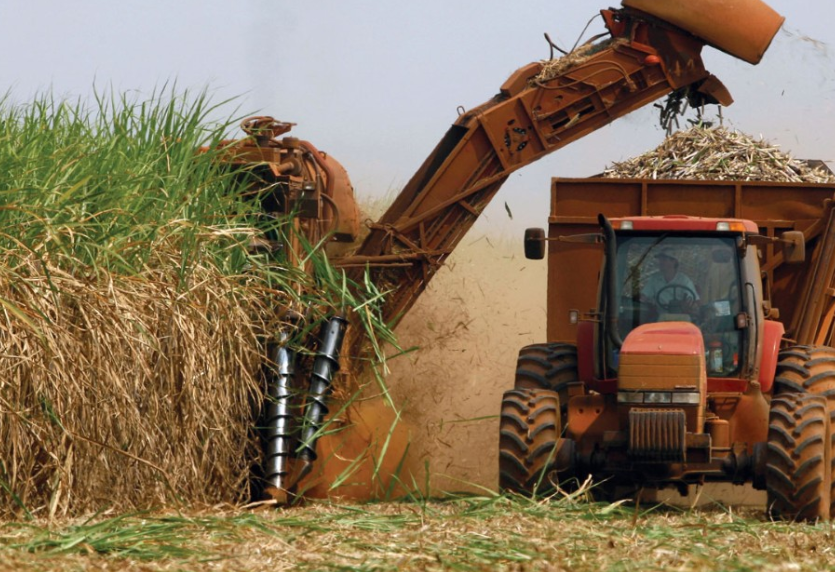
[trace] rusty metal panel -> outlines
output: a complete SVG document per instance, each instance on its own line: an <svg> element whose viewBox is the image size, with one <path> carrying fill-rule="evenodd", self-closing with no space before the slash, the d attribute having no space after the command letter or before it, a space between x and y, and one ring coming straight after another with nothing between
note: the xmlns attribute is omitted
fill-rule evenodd
<svg viewBox="0 0 835 572"><path fill-rule="evenodd" d="M575 309L585 313L597 307L597 296L599 273L602 264L603 252L601 245L574 244L550 241L548 249L547 324L547 340L575 343L577 335L577 326L569 322L569 310ZM549 238L573 234L598 232L599 228L594 223L578 224L564 224L566 225L551 224L549 230Z"/></svg>
<svg viewBox="0 0 835 572"><path fill-rule="evenodd" d="M702 39L710 45L753 64L759 63L785 19L766 4L758 0L623 0L623 6L640 10L681 28Z"/></svg>
<svg viewBox="0 0 835 572"><path fill-rule="evenodd" d="M325 216L335 240L346 242L354 242L360 234L360 216L352 185L344 167L330 155L324 154L319 154L318 159L328 178L326 190Z"/></svg>

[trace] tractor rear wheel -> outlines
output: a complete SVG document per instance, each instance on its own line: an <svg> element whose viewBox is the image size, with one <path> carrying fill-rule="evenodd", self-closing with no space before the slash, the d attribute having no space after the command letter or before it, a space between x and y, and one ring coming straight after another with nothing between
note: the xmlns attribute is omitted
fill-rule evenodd
<svg viewBox="0 0 835 572"><path fill-rule="evenodd" d="M820 395L835 400L835 348L823 346L794 346L781 351L779 355L774 384L774 394L790 392L805 392Z"/></svg>
<svg viewBox="0 0 835 572"><path fill-rule="evenodd" d="M570 465L573 455L573 442L560 438L560 403L558 394L551 390L538 388L534 389L516 389L505 392L502 402L500 423L499 460L499 491L510 491L532 496L547 495L555 490L554 474L560 466Z"/></svg>
<svg viewBox="0 0 835 572"><path fill-rule="evenodd" d="M830 493L832 479L831 458L831 431L827 404L824 397L805 393L784 393L772 399L770 414L766 461L766 484L769 514L774 517L790 520L828 520L830 515Z"/></svg>
<svg viewBox="0 0 835 572"><path fill-rule="evenodd" d="M561 343L546 343L526 346L521 349L518 356L514 387L518 389L547 389L558 393L560 399L562 419L566 420L569 384L578 381L577 349L573 344Z"/></svg>
<svg viewBox="0 0 835 572"><path fill-rule="evenodd" d="M835 427L835 348L824 346L793 346L781 351L779 356L774 385L774 394L779 395L787 393L807 393L826 397L828 408L830 427ZM830 492L830 518L835 518L835 482L832 482ZM830 455L833 463L835 463L835 451L831 451ZM835 467L831 471L835 477Z"/></svg>

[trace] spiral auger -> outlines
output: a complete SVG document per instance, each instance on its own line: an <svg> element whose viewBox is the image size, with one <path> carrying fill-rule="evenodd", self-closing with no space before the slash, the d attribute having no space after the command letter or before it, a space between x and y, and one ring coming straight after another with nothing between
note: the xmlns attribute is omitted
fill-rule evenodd
<svg viewBox="0 0 835 572"><path fill-rule="evenodd" d="M290 348L288 342L291 334L285 330L280 333L279 343L273 349L267 379L267 397L265 407L265 419L263 433L265 443L263 467L268 496L277 499L286 497L287 480L289 475L290 458L293 452L293 418L290 405L296 355Z"/></svg>
<svg viewBox="0 0 835 572"><path fill-rule="evenodd" d="M339 356L348 322L344 317L336 315L329 319L324 325L320 339L320 345L313 363L311 377L305 407L296 467L291 485L294 486L310 472L317 457L316 446L324 419L329 411L327 402L332 391L333 376L339 369Z"/></svg>

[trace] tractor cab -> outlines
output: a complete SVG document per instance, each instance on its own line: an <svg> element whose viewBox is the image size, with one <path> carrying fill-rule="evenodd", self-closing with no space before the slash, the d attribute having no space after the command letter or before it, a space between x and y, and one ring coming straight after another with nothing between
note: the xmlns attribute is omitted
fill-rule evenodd
<svg viewBox="0 0 835 572"><path fill-rule="evenodd" d="M757 243L759 231L752 221L675 216L621 219L599 219L604 233L605 252L599 292L599 327L596 337L598 341L594 369L599 379L614 379L618 377L624 341L634 332L644 330L648 324L685 323L698 329L707 378L757 380L763 355L756 341L762 339L765 320ZM656 352L663 355L666 350L659 345Z"/></svg>
<svg viewBox="0 0 835 572"><path fill-rule="evenodd" d="M750 321L747 317L757 309L748 308L744 296L741 259L746 252L737 246L741 238L739 233L710 231L634 229L635 221L615 222L620 227L615 235L613 279L604 281L601 308L611 299L615 300L616 322L603 322L617 330L617 336L604 336L607 350L604 355L607 375L615 377L618 369L620 346L612 340L625 340L632 331L643 325L666 322L683 322L695 325L702 335L708 374L713 377L739 377L744 356L744 339ZM606 289L614 289L614 296L610 297Z"/></svg>

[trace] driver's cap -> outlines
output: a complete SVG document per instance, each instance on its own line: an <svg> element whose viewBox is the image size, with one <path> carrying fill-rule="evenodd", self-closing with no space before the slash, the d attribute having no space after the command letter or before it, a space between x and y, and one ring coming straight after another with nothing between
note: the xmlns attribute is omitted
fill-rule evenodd
<svg viewBox="0 0 835 572"><path fill-rule="evenodd" d="M672 247L662 247L659 252L655 256L655 258L660 258L664 257L672 259L678 262L678 256L675 251Z"/></svg>

